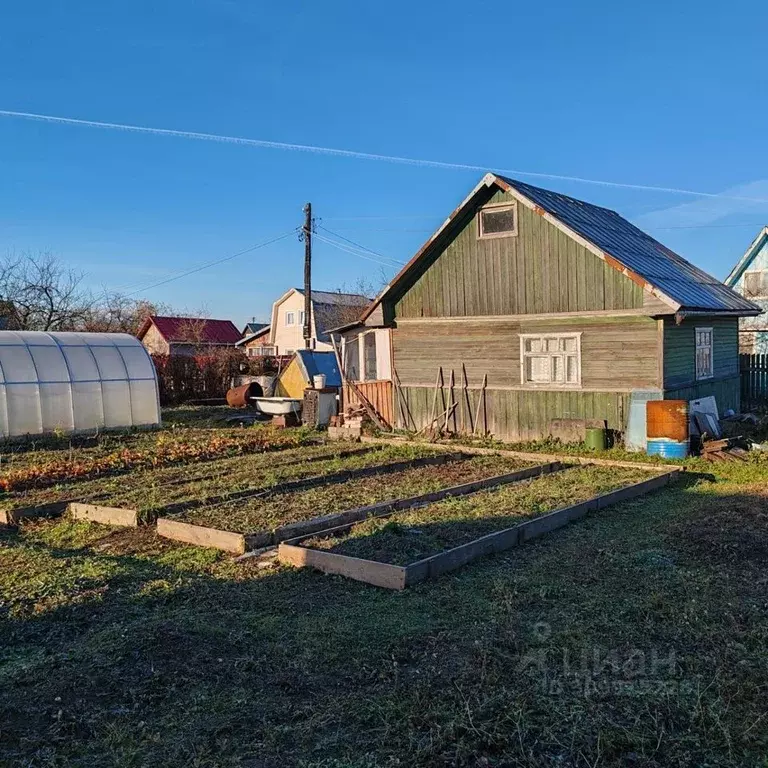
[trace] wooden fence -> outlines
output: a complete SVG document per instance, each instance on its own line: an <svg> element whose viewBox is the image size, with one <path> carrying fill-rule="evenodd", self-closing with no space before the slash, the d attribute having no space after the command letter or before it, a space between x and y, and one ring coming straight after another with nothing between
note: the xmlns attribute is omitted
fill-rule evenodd
<svg viewBox="0 0 768 768"><path fill-rule="evenodd" d="M740 354L741 389L741 406L743 410L764 406L768 406L768 354Z"/></svg>
<svg viewBox="0 0 768 768"><path fill-rule="evenodd" d="M362 394L371 404L388 425L394 426L394 418L392 396L392 382L388 380L374 380L376 381L354 382ZM343 392L344 407L360 405L359 399L351 386L345 384Z"/></svg>

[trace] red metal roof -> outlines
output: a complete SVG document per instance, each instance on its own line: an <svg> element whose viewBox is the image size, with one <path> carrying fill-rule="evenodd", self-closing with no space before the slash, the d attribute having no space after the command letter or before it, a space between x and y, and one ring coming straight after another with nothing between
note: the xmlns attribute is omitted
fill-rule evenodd
<svg viewBox="0 0 768 768"><path fill-rule="evenodd" d="M228 320L223 320L177 317L158 316L150 316L145 322L138 335L139 339L143 338L152 323L167 342L181 342L190 341L190 335L194 335L196 341L211 344L234 344L241 338L241 334L234 324Z"/></svg>

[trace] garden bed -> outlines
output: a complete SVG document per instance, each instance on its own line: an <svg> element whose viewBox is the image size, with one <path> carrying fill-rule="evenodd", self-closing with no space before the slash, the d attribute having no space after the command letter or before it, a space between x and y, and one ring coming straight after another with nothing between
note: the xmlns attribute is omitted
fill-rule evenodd
<svg viewBox="0 0 768 768"><path fill-rule="evenodd" d="M447 449L428 446L360 446L352 448L330 444L304 446L277 452L237 456L196 464L135 471L122 476L110 476L59 484L52 487L5 495L2 509L9 511L70 501L133 509L151 516L163 507L203 501L216 497L263 491L281 483L308 477L363 468L380 464L446 454Z"/></svg>
<svg viewBox="0 0 768 768"><path fill-rule="evenodd" d="M436 491L453 486L514 471L530 465L521 461L492 456L460 458L442 465L411 468L387 475L385 479L370 477L350 481L343 484L240 500L207 506L183 513L175 518L183 522L220 528L246 534L316 517L320 514L332 513L359 506Z"/></svg>
<svg viewBox="0 0 768 768"><path fill-rule="evenodd" d="M401 471L388 475L384 483L382 478L370 477L349 481L341 485L287 493L275 493L266 498L252 499L195 510L170 518L162 517L157 520L158 533L169 538L238 553L270 545L297 535L321 530L331 525L356 521L393 509L400 509L437 500L449 496L473 493L483 488L512 482L559 469L559 463L523 467L507 459L492 461L492 457L461 459L450 457L450 461ZM369 502L364 506L358 506L361 499Z"/></svg>
<svg viewBox="0 0 768 768"><path fill-rule="evenodd" d="M331 551L350 556L403 565L461 545L477 538L567 505L584 501L601 494L647 479L648 473L641 470L621 469L609 471L598 467L578 467L566 468L555 475L538 477L527 482L483 491L468 497L450 499L390 516L373 518L356 524L334 536L318 537L306 541L305 546Z"/></svg>
<svg viewBox="0 0 768 768"><path fill-rule="evenodd" d="M537 478L523 485L504 487L461 499L453 499L414 510L343 525L313 534L304 535L281 542L279 552L281 562L299 566L308 566L387 588L399 589L458 568L483 556L508 549L585 516L588 512L639 496L666 485L678 472L651 473L636 469L610 469L582 466L563 471L552 477ZM564 501L570 502L566 506L557 508Z"/></svg>

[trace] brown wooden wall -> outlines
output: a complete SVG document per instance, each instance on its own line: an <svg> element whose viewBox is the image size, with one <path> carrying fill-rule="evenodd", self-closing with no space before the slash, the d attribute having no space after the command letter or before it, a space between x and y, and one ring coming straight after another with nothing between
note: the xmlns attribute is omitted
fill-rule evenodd
<svg viewBox="0 0 768 768"><path fill-rule="evenodd" d="M420 275L406 282L394 306L394 317L421 317L510 315L621 309L641 309L645 303L659 308L658 302L651 298L647 300L640 287L520 202L517 206L518 235L510 237L478 240L475 212L468 213L460 230L441 250L439 258L435 255L426 259ZM498 191L489 199L494 203L514 200L509 193Z"/></svg>
<svg viewBox="0 0 768 768"><path fill-rule="evenodd" d="M658 330L656 321L642 316L606 317L591 318L502 319L450 322L428 320L400 322L392 333L394 365L403 386L433 386L440 366L449 373L453 368L459 378L464 363L470 386L480 386L484 375L488 374L488 387L493 389L521 387L519 333L534 333L581 332L582 389L615 391L661 385L658 350Z"/></svg>

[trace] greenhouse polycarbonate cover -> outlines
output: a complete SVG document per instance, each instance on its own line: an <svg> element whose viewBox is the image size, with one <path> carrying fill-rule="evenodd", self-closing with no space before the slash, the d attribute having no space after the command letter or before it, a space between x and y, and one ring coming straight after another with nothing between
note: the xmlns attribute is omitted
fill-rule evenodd
<svg viewBox="0 0 768 768"><path fill-rule="evenodd" d="M11 437L62 430L66 432L110 428L157 425L160 421L157 378L154 365L143 345L134 337L127 334L3 331L0 335L0 436Z"/></svg>

